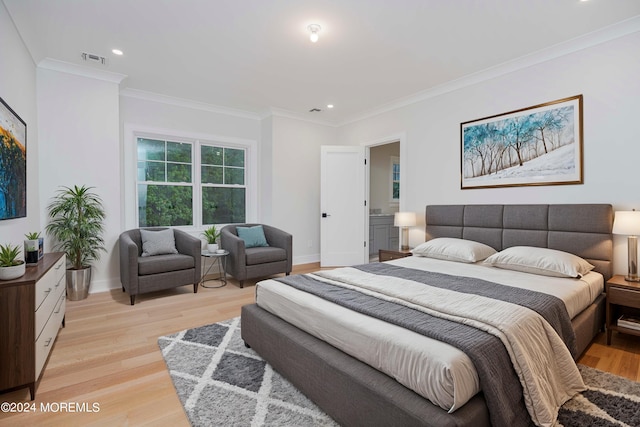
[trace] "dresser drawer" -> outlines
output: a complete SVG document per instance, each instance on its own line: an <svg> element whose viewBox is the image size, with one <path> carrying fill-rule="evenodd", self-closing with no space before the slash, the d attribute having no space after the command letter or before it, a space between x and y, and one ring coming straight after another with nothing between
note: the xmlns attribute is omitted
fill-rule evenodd
<svg viewBox="0 0 640 427"><path fill-rule="evenodd" d="M57 261L41 279L36 282L35 308L38 309L51 293L56 285L60 282L60 279L64 279L66 272L66 257L63 256Z"/></svg>
<svg viewBox="0 0 640 427"><path fill-rule="evenodd" d="M58 280L52 287L47 289L45 299L36 310L35 315L35 336L37 340L44 327L58 303L61 296L65 297L65 289L66 285L65 276L61 276Z"/></svg>
<svg viewBox="0 0 640 427"><path fill-rule="evenodd" d="M54 309L43 328L42 332L36 341L35 346L36 379L38 378L50 351L53 345L65 314L66 295L63 293L56 302Z"/></svg>
<svg viewBox="0 0 640 427"><path fill-rule="evenodd" d="M617 287L613 286L609 286L607 293L608 302L611 304L620 304L629 307L640 308L640 293L636 291Z"/></svg>

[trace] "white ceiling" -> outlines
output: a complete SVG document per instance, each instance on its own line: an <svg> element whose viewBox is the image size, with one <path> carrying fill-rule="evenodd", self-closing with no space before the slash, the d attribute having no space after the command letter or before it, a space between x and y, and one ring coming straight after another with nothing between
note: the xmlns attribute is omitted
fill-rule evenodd
<svg viewBox="0 0 640 427"><path fill-rule="evenodd" d="M36 64L48 58L127 75L121 87L196 101L263 115L270 111L282 111L332 123L341 123L414 95L527 56L535 55L580 41L624 24L612 25L625 21L638 31L640 0L411 0L2 0L10 14ZM82 62L81 51L107 57L107 67ZM310 43L306 29L311 22L322 26L318 43ZM113 47L125 51L121 58L111 54ZM321 113L308 113L314 106L323 109ZM326 110L327 103L336 104L334 109Z"/></svg>

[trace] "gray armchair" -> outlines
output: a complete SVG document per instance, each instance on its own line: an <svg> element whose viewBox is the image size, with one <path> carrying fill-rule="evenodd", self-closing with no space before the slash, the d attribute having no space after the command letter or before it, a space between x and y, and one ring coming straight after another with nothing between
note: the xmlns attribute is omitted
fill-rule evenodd
<svg viewBox="0 0 640 427"><path fill-rule="evenodd" d="M174 229L175 246L178 252L177 254L167 254L142 257L142 242L140 229L134 229L123 232L119 237L120 263L120 273L122 289L129 293L131 305L135 304L136 295L154 291L168 289L189 284L193 284L194 293L197 293L198 287L201 277L201 250L202 244L201 240L180 230ZM157 228L145 228L145 230L164 230L168 228L155 227Z"/></svg>
<svg viewBox="0 0 640 427"><path fill-rule="evenodd" d="M240 287L244 287L244 280L282 273L289 275L292 269L292 235L274 227L262 224L266 239L269 246L245 248L245 243L237 234L236 227L252 227L260 224L235 224L226 226L221 230L220 241L221 247L229 252L227 266L227 272L239 281Z"/></svg>

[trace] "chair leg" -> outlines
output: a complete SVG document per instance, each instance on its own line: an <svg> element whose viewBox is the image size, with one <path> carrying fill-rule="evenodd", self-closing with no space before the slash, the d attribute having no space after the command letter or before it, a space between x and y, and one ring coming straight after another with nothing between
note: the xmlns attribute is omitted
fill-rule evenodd
<svg viewBox="0 0 640 427"><path fill-rule="evenodd" d="M122 292L125 292L125 288L126 287L122 286Z"/></svg>
<svg viewBox="0 0 640 427"><path fill-rule="evenodd" d="M194 283L193 285L194 289L194 293L197 293L198 291L198 283Z"/></svg>
<svg viewBox="0 0 640 427"><path fill-rule="evenodd" d="M239 282L240 286L240 288L243 288L244 286L244 280L240 280Z"/></svg>
<svg viewBox="0 0 640 427"><path fill-rule="evenodd" d="M130 302L132 306L135 304L135 300L136 296L135 295L131 295L130 298Z"/></svg>

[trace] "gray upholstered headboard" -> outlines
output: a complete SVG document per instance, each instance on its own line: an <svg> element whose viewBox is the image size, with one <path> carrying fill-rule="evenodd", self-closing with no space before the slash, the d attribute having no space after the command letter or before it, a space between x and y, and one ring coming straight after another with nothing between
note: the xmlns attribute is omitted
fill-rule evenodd
<svg viewBox="0 0 640 427"><path fill-rule="evenodd" d="M427 205L426 210L426 240L438 237L452 237L478 241L493 247L498 251L513 246L527 246L544 247L573 253L589 261L607 280L612 276L613 264L613 245L612 238L613 210L611 204L560 204L556 205Z"/></svg>

